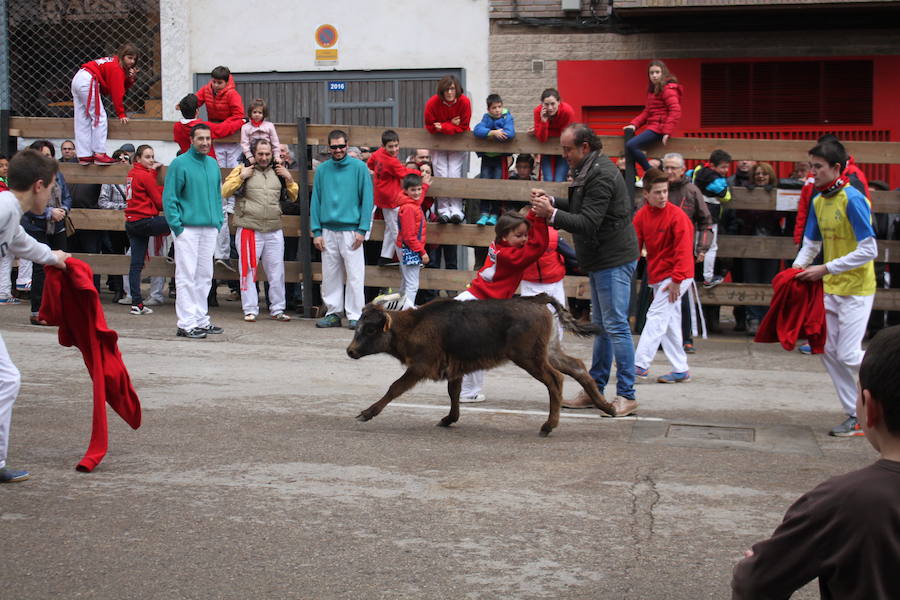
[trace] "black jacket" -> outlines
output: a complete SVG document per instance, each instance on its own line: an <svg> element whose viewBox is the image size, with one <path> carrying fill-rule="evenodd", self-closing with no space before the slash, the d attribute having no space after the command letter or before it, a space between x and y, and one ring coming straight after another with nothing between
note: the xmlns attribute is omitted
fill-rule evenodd
<svg viewBox="0 0 900 600"><path fill-rule="evenodd" d="M585 273L619 266L638 259L639 253L636 234L632 222L634 207L624 181L614 163L600 152L591 152L574 172L567 199L560 198L554 199L557 210L553 225L573 234L579 265Z"/></svg>

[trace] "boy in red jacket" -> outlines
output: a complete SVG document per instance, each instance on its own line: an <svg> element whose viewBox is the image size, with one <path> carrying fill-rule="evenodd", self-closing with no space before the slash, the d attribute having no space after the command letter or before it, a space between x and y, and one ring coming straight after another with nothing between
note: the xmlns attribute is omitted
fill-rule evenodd
<svg viewBox="0 0 900 600"><path fill-rule="evenodd" d="M101 94L110 96L118 118L124 124L128 124L123 102L124 94L136 80L137 70L135 66L139 53L134 44L126 43L118 51L116 55L93 60L83 64L72 80L71 87L74 106L74 124L76 153L80 165L109 165L117 162L106 154L106 146L108 127L107 115L101 99Z"/></svg>
<svg viewBox="0 0 900 600"><path fill-rule="evenodd" d="M186 152L191 147L190 132L193 126L201 123L209 125L213 141L233 134L240 130L244 122L243 117L230 117L219 123L199 120L197 116L199 101L196 95L192 93L183 97L178 104L178 108L184 118L173 124L173 139L179 146L179 154ZM218 160L215 144L211 144L208 155Z"/></svg>
<svg viewBox="0 0 900 600"><path fill-rule="evenodd" d="M212 70L210 82L197 91L198 107L206 105L208 120L213 123L221 123L231 118L243 118L245 114L242 98L236 89L230 70L224 66L219 66ZM239 142L219 143L217 158L221 168L234 168L242 158L242 152Z"/></svg>
<svg viewBox="0 0 900 600"><path fill-rule="evenodd" d="M385 225L385 231L378 266L392 266L398 264L395 258L395 246L399 246L397 238L397 223L399 194L401 193L401 182L407 175L414 174L418 175L420 171L403 167L398 158L400 147L399 135L394 131L389 129L384 131L381 136L382 146L370 156L367 162L368 168L373 172L374 196L374 205L381 209Z"/></svg>
<svg viewBox="0 0 900 600"><path fill-rule="evenodd" d="M684 211L668 202L668 177L660 170L651 167L643 177L644 204L633 219L639 246L646 249L648 280L654 294L643 331L635 353L635 370L638 378L646 379L654 356L661 342L666 356L672 365L673 371L656 379L661 383L678 383L690 381L687 360L682 344L681 317L681 297L693 282L694 270L693 242L694 238L693 225Z"/></svg>
<svg viewBox="0 0 900 600"><path fill-rule="evenodd" d="M400 293L406 297L403 309L416 308L415 302L419 287L419 277L421 268L429 263L429 257L425 245L427 237L426 222L421 206L422 201L427 192L429 176L424 178L416 173L405 175L402 182L402 191L398 193L395 201L397 214L396 224L398 231L395 244L400 253L400 268L402 279Z"/></svg>
<svg viewBox="0 0 900 600"><path fill-rule="evenodd" d="M501 215L495 228L496 237L488 249L488 254L484 264L466 290L459 294L455 299L461 301L485 299L504 299L512 297L519 285L526 269L540 258L547 248L549 239L548 227L545 220L536 216L531 209L526 218L515 212L507 212ZM477 371L464 376L459 401L464 403L481 402L485 401L485 396L480 393L483 386L484 371Z"/></svg>

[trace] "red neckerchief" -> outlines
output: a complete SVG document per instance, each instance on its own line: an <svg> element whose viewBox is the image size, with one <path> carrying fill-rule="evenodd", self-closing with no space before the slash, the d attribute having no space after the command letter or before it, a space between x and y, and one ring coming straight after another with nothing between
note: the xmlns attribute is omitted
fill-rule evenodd
<svg viewBox="0 0 900 600"><path fill-rule="evenodd" d="M263 125L264 120L256 121L255 121L251 119L250 121L252 125L253 126L257 128L261 127L262 123Z"/></svg>
<svg viewBox="0 0 900 600"><path fill-rule="evenodd" d="M816 186L816 190L827 197L833 195L837 191L845 186L848 180L841 174L830 183L822 187Z"/></svg>
<svg viewBox="0 0 900 600"><path fill-rule="evenodd" d="M255 231L247 228L243 228L238 242L240 245L241 268L240 287L242 291L247 291L256 280L257 270L257 259L255 239Z"/></svg>

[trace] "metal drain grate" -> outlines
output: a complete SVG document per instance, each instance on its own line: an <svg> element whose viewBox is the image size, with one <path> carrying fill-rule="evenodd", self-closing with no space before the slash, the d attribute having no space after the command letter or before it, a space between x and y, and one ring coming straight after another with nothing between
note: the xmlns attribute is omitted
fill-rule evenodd
<svg viewBox="0 0 900 600"><path fill-rule="evenodd" d="M665 437L672 438L702 440L717 440L747 442L754 442L755 438L755 430L751 428L732 427L697 425L677 424L672 424L668 426Z"/></svg>

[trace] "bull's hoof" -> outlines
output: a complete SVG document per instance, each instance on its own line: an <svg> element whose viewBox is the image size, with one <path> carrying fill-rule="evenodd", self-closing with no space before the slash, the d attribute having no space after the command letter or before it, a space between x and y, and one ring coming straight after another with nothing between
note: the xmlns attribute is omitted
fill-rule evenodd
<svg viewBox="0 0 900 600"><path fill-rule="evenodd" d="M447 416L443 418L437 423L437 426L442 427L449 427L456 421L452 420L449 416Z"/></svg>
<svg viewBox="0 0 900 600"><path fill-rule="evenodd" d="M548 437L551 432L553 428L549 425L548 424L544 424L541 428L540 432L539 433L540 437Z"/></svg>
<svg viewBox="0 0 900 600"><path fill-rule="evenodd" d="M356 420L361 421L359 422L364 422L368 421L372 419L372 416L363 411L358 415L356 416Z"/></svg>

